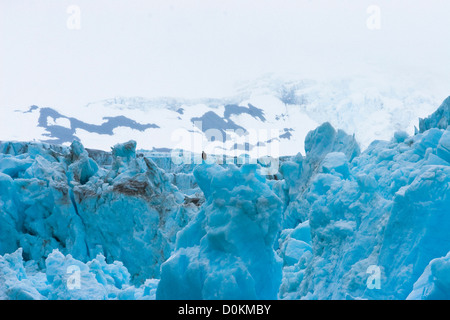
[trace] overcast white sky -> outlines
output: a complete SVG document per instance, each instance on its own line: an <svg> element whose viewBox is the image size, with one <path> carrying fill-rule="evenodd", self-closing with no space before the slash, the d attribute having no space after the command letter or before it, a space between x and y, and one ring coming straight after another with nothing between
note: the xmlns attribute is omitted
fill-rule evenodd
<svg viewBox="0 0 450 320"><path fill-rule="evenodd" d="M374 70L386 70L395 75L418 77L428 75L450 89L450 1L446 0L322 0L238 0L215 1L211 0L141 0L0 0L0 108L22 108L34 104L62 109L84 105L89 102L116 96L134 96L219 97L229 94L236 81L252 79L269 72L281 73L286 72L312 77L346 76L353 73L366 72L369 77ZM381 30L368 30L366 22L370 15L366 9L371 5L380 6ZM67 29L68 5L76 5L81 9L80 30ZM377 68L364 71L367 64Z"/></svg>

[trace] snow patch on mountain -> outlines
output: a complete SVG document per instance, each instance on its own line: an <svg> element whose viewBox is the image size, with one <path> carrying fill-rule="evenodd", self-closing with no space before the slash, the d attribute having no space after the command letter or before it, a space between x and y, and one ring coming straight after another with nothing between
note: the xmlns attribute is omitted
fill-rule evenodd
<svg viewBox="0 0 450 320"><path fill-rule="evenodd" d="M253 151L253 155L292 155L298 152L304 153L303 143L307 133L322 123L328 122L336 128L355 135L363 151L374 139L387 140L397 131L402 130L411 135L420 125L418 120L433 112L441 97L429 85L413 83L407 80L397 82L382 76L378 79L370 80L362 76L324 80L285 78L268 75L254 81L237 87L235 95L229 97L188 99L169 97L155 98L133 97L116 97L89 103L85 106L63 111L63 106L33 106L5 114L13 122L28 130L3 130L1 139L26 141L35 140L69 145L73 139L78 139L88 148L108 150L110 146L133 137L142 149L182 149L200 153L209 146L211 151L234 155ZM216 143L211 146L211 137L218 130L220 135L215 137ZM226 135L226 129L234 131ZM241 130L245 134L235 134Z"/></svg>

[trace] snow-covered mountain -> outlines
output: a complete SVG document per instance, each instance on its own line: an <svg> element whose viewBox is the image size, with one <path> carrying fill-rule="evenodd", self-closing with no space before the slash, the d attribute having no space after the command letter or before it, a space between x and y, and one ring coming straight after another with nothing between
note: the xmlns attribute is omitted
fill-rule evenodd
<svg viewBox="0 0 450 320"><path fill-rule="evenodd" d="M256 157L263 155L292 155L298 152L304 153L304 140L308 132L324 122L329 122L336 128L354 134L362 149L366 148L371 141L379 139L390 139L395 131L400 130L413 134L419 118L431 113L442 99L428 90L406 85L401 87L377 86L363 78L352 78L323 81L296 79L287 80L266 76L238 87L234 96L219 98L190 99L172 98L117 97L89 103L76 109L64 110L63 106L33 106L4 113L9 120L7 126L14 126L21 130L2 130L0 140L38 141L68 145L74 140L79 140L88 148L109 150L110 146L133 138L140 148L147 150L160 150L181 149L198 152L205 150L209 153L238 155L244 152Z"/></svg>

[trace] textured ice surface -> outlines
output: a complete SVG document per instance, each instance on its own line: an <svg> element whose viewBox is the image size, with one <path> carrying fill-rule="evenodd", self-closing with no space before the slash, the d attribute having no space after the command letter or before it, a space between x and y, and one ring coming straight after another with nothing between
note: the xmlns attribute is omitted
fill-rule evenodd
<svg viewBox="0 0 450 320"><path fill-rule="evenodd" d="M154 299L158 280L148 280L138 287L136 287L130 283L130 275L122 262L114 261L111 265L107 263L105 258L101 253L86 263L76 260L70 255L64 256L57 248L49 254L45 261L45 272L39 269L34 261L24 262L22 248L14 252L0 257L0 284L2 289L0 293L0 299L23 300L64 299L68 300L93 299L99 300L112 299L126 300L135 299Z"/></svg>
<svg viewBox="0 0 450 320"><path fill-rule="evenodd" d="M324 123L307 134L304 145L307 154L280 158L279 173L263 177L258 164L174 164L169 154L136 150L135 141L115 145L110 152L86 149L77 140L69 147L38 143L0 142L0 299L336 299L450 299L450 130L445 126L448 98L435 113L421 122L420 130L413 136L398 130L389 141L375 140L362 153L355 137ZM80 288L73 288L73 278L79 270ZM379 276L379 288L369 285L374 276Z"/></svg>
<svg viewBox="0 0 450 320"><path fill-rule="evenodd" d="M425 269L424 273L419 278L414 285L413 290L407 297L408 300L446 300L450 299L450 252L445 257L437 258L432 260Z"/></svg>
<svg viewBox="0 0 450 320"><path fill-rule="evenodd" d="M419 121L420 132L423 132L432 128L436 128L445 129L450 125L450 97L448 97L434 113L428 117Z"/></svg>
<svg viewBox="0 0 450 320"><path fill-rule="evenodd" d="M45 144L23 143L5 143L0 146L4 151L0 156L0 198L1 212L0 219L1 237L0 248L1 254L12 252L22 247L24 259L36 261L43 268L45 259L55 248L82 261L86 261L93 258L99 253L103 254L108 261L118 260L124 263L131 275L133 281L141 281L159 275L159 265L169 257L175 240L176 233L186 222L190 205L185 205L184 197L170 181L168 176L149 159L144 157L136 157L134 142L115 146L112 155L112 164L108 167L99 167L79 142L75 141L70 148L56 148Z"/></svg>
<svg viewBox="0 0 450 320"><path fill-rule="evenodd" d="M256 165L243 165L240 169L232 165L225 169L216 164L210 165L205 163L195 168L194 174L207 199L202 210L187 227L177 235L177 251L161 266L161 281L157 291L157 299L276 299L281 279L281 261L274 252L273 245L278 230L281 213L281 202L265 183L265 179L257 173Z"/></svg>
<svg viewBox="0 0 450 320"><path fill-rule="evenodd" d="M291 210L286 210L288 226L297 220L308 220L311 230L312 255L305 253L296 265L285 267L283 285L280 290L280 298L331 299L405 299L412 290L414 284L432 259L444 256L450 249L450 238L447 230L450 226L450 164L444 160L448 131L433 128L421 134L398 140L373 142L366 151L352 160L349 156L346 163L343 153L329 153L316 164L317 172L304 186L304 190L297 194L289 190L296 198L290 202ZM366 284L368 277L367 270L372 264L381 268L381 289L369 289ZM309 154L301 163L308 162ZM280 250L288 247L281 245ZM298 214L294 221L294 213Z"/></svg>

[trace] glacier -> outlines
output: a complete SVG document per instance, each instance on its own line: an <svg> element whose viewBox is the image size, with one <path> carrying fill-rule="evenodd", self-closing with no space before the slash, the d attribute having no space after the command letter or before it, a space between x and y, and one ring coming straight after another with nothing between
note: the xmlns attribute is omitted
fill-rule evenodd
<svg viewBox="0 0 450 320"><path fill-rule="evenodd" d="M194 174L207 199L202 210L187 227L178 233L175 252L161 267L161 279L156 295L157 299L276 299L281 277L281 260L272 248L278 230L281 213L281 201L265 182L263 177L257 173L256 165L246 164L239 168L233 165L226 169L216 164L208 165L195 167Z"/></svg>
<svg viewBox="0 0 450 320"><path fill-rule="evenodd" d="M419 120L419 129L412 136L404 130L395 132L390 140L375 140L362 151L356 137L325 122L307 134L304 143L305 152L281 157L278 174L266 176L260 164L219 163L175 164L168 153L138 149L134 140L114 145L109 152L86 148L76 139L69 146L38 142L0 141L0 299L269 299L450 299L450 100L449 96L430 117ZM377 276L378 287L369 283Z"/></svg>

